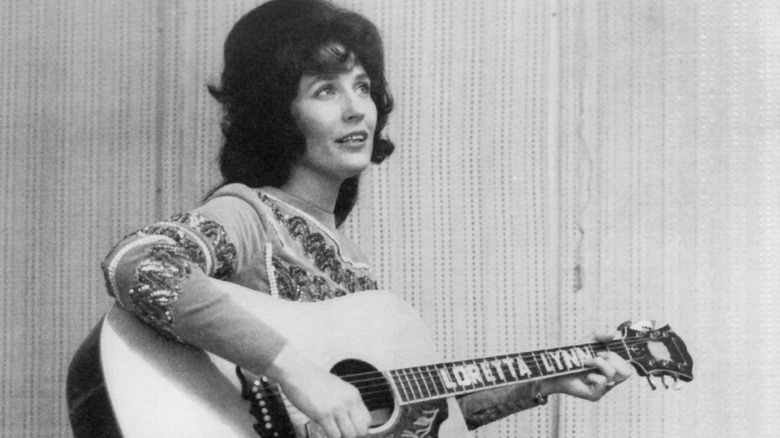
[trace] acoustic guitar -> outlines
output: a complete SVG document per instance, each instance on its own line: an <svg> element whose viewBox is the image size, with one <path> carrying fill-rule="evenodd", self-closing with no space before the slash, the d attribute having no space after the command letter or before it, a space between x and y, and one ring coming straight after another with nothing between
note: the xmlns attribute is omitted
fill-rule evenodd
<svg viewBox="0 0 780 438"><path fill-rule="evenodd" d="M476 391L585 371L584 361L602 351L613 351L632 363L640 375L659 378L668 387L665 377L684 382L692 381L693 362L682 340L667 326L658 328L621 325L622 338L606 343L589 343L452 362L440 362L424 324L411 307L390 293L372 290L318 303L298 303L275 299L260 293L241 294L235 298L316 362L358 388L372 416L371 438L465 437L468 433L455 397ZM75 356L68 378L68 397L74 434L77 438L98 436L149 437L221 437L230 438L313 437L324 436L319 428L286 400L272 381L253 375L216 356L163 337L115 304Z"/></svg>

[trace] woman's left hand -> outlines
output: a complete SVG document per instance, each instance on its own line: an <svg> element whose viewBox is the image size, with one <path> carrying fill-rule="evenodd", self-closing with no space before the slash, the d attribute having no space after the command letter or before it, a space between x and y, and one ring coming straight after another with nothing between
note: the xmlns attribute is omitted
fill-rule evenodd
<svg viewBox="0 0 780 438"><path fill-rule="evenodd" d="M633 373L633 366L615 353L610 352L597 353L597 357L588 360L584 365L595 368L587 372L568 375L545 381L540 388L540 392L544 395L555 393L565 394L591 401L598 401L610 390L630 377ZM613 340L613 335L595 335L596 341L601 342L607 342Z"/></svg>

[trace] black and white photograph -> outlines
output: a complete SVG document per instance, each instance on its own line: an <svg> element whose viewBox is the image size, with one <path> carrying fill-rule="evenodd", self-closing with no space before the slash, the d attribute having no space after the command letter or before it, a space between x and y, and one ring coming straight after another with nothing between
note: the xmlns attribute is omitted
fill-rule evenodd
<svg viewBox="0 0 780 438"><path fill-rule="evenodd" d="M0 379L0 437L17 438L519 438L780 437L780 36L780 3L775 0L68 0L0 0Z"/></svg>

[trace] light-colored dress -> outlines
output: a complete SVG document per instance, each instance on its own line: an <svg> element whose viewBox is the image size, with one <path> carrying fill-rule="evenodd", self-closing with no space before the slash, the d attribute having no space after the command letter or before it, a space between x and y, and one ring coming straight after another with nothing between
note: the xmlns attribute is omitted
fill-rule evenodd
<svg viewBox="0 0 780 438"><path fill-rule="evenodd" d="M359 249L336 228L334 215L276 188L253 189L241 184L231 184L220 189L198 208L144 228L126 237L114 247L103 263L108 290L119 304L156 329L179 340L207 350L254 370L262 370L270 363L285 343L284 338L254 318L230 299L229 293L220 290L220 281L226 281L287 300L302 301L319 301L359 291L377 289L377 284L369 266Z"/></svg>

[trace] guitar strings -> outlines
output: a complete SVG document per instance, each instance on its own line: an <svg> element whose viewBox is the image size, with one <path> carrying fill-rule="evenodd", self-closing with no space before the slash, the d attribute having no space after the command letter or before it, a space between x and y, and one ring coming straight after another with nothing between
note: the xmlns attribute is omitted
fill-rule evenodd
<svg viewBox="0 0 780 438"><path fill-rule="evenodd" d="M531 359L532 364L529 368L537 372L541 371L542 366L539 366L535 358L539 353L567 348L586 347L595 352L610 351L614 347L624 347L624 345L633 345L644 342L646 340L636 341L627 339L625 343L621 340L617 340L606 344L597 343L577 345L569 347L545 349L526 353L502 355L479 359L475 359L443 363L438 365L445 367L451 365L460 363L465 365L467 363L484 362L492 360L499 360L502 358L513 358L518 357L524 359ZM434 372L437 373L440 368L436 368L437 365L421 365L399 369L394 371L407 370L402 377L416 377ZM360 383L363 381L359 377L364 376L368 376L372 377L381 372L374 370L365 372L340 375L339 377L346 381L353 384ZM418 367L418 371L413 370ZM424 370L421 368L429 368Z"/></svg>
<svg viewBox="0 0 780 438"><path fill-rule="evenodd" d="M371 387L365 383L374 383L379 382L383 386L388 386L383 373L376 370L372 371L341 375L340 378L360 388ZM399 377L406 377L407 379L420 377L424 379L436 376L441 368L436 368L436 365L429 365L425 366L405 368L400 370L409 370ZM485 361L489 359L494 359L520 357L524 359L533 359L529 369L537 373L543 375L542 368L534 358L534 354L547 351L556 350L554 349L547 349L534 352L496 356L491 358L481 359L478 361ZM609 351L609 347L620 346L624 346L624 342L620 340L611 342L606 347L600 347L605 344L584 344L590 347L594 351ZM475 360L466 360L439 364L442 366L454 365L459 363L475 362ZM626 340L625 345L644 342L643 340L639 341ZM578 372L586 369L588 367L581 367L572 371ZM417 372L413 368L418 368ZM429 369L421 369L424 367Z"/></svg>
<svg viewBox="0 0 780 438"><path fill-rule="evenodd" d="M525 379L514 382L506 382L510 384L521 383L527 381L537 380L545 377L541 366L537 362L534 355L541 353L565 348L586 347L595 352L610 351L615 347L622 347L622 351L616 351L617 355L621 353L629 354L625 347L640 344L646 342L647 338L628 338L612 341L605 344L600 343L584 344L568 347L548 349L525 353L501 355L479 360L483 361L491 359L497 360L501 358L514 358L531 359L531 363L528 367L535 373L542 376L531 379ZM375 370L364 372L341 375L340 378L356 386L367 403L381 401L387 398L388 394L392 394L391 385L381 371ZM420 399L429 398L424 395L425 389L429 393L435 392L439 395L449 395L445 389L444 394L438 394L439 390L436 384L426 385L425 380L432 381L434 376L439 377L438 373L441 368L436 368L436 364L424 366L405 368L401 370L410 370L401 376L391 376L396 378L405 377L407 382L399 381L400 386L410 389L404 393L411 393L414 398ZM270 395L279 395L281 391L277 384L265 392ZM445 366L469 362L473 363L477 360L465 360L439 364ZM577 369L570 370L572 373L594 368L581 366ZM482 389L476 385L472 388L457 392L469 392ZM634 359L644 358L649 356L633 356ZM433 369L421 369L424 367L433 367ZM563 374L556 371L555 376ZM418 367L418 371L413 370Z"/></svg>

